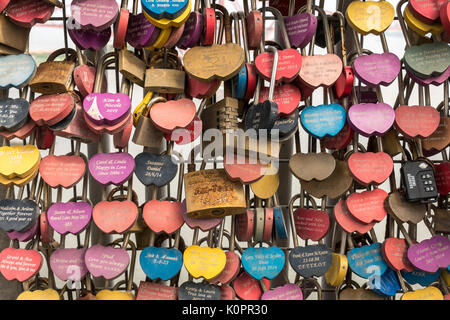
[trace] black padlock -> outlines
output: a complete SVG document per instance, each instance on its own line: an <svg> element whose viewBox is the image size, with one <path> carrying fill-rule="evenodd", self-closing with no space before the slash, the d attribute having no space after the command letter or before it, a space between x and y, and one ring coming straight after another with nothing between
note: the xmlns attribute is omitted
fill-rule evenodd
<svg viewBox="0 0 450 320"><path fill-rule="evenodd" d="M433 168L430 164L424 161L406 161L401 168L401 178L407 200L413 202L419 201L422 203L428 203L437 201L438 195Z"/></svg>
<svg viewBox="0 0 450 320"><path fill-rule="evenodd" d="M259 95L261 87L261 79L258 80L257 87L255 91L255 96L253 104L249 107L245 116L245 130L253 129L258 130L263 129L270 130L273 128L278 117L278 105L273 100L275 85L276 75L278 64L278 51L275 47L269 46L267 50L274 52L274 56L272 74L270 84L268 100L263 102L259 102Z"/></svg>

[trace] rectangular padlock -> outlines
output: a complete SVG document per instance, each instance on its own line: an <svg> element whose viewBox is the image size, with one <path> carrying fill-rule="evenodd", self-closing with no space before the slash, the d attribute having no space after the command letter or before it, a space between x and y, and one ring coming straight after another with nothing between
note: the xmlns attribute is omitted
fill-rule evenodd
<svg viewBox="0 0 450 320"><path fill-rule="evenodd" d="M195 218L218 218L230 215L242 214L246 212L246 204L243 186L240 182L229 180L224 169L214 169L212 170L201 170L188 173L184 175L184 179L186 194L186 200L187 216Z"/></svg>
<svg viewBox="0 0 450 320"><path fill-rule="evenodd" d="M146 66L145 62L130 51L125 49L119 51L119 72L125 77L132 82L142 87L144 86L145 74L144 69L145 71Z"/></svg>
<svg viewBox="0 0 450 320"><path fill-rule="evenodd" d="M15 24L10 21L9 18L2 14L0 17L0 44L2 45L0 48L0 53L5 54L13 54L14 51L20 51L14 53L21 53L25 52L28 43L29 35L31 29L22 27Z"/></svg>

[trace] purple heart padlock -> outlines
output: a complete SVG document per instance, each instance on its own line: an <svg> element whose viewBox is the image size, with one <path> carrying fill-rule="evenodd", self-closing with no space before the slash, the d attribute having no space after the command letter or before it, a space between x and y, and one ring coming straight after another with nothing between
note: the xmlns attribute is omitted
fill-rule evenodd
<svg viewBox="0 0 450 320"><path fill-rule="evenodd" d="M134 158L128 153L121 152L123 153L99 153L94 155L89 161L89 170L93 178L101 184L106 185L111 183L115 185L120 185L130 178L134 170L135 164Z"/></svg>
<svg viewBox="0 0 450 320"><path fill-rule="evenodd" d="M291 16L284 17L284 21L290 42L293 47L304 48L311 41L313 37L316 32L317 26L317 18L313 15L309 13L302 13Z"/></svg>
<svg viewBox="0 0 450 320"><path fill-rule="evenodd" d="M203 20L203 15L195 11L190 13L190 15L186 23L185 22L185 27L182 35L176 46L184 50L196 46L199 42L200 38L203 28L204 21Z"/></svg>
<svg viewBox="0 0 450 320"><path fill-rule="evenodd" d="M126 269L130 261L129 255L125 249L119 248L114 248L106 246L99 245L95 245L86 250L85 257L85 263L88 270L94 277L98 277L102 276L106 279L113 279L117 277L123 273Z"/></svg>
<svg viewBox="0 0 450 320"><path fill-rule="evenodd" d="M84 110L89 120L98 125L108 124L113 125L118 123L124 119L129 114L131 106L131 100L128 95L121 93L93 93L84 98L83 105Z"/></svg>
<svg viewBox="0 0 450 320"><path fill-rule="evenodd" d="M431 239L425 240L418 244L414 244L409 247L407 254L409 261L417 268L423 271L430 273L436 272L439 268L443 268L447 269L450 264L450 241L447 236L435 235Z"/></svg>
<svg viewBox="0 0 450 320"><path fill-rule="evenodd" d="M51 227L60 234L64 235L70 233L75 235L80 233L86 228L90 221L92 216L92 208L90 204L86 202L69 202L65 203L59 202L50 206L47 212L47 218Z"/></svg>
<svg viewBox="0 0 450 320"><path fill-rule="evenodd" d="M393 82L397 77L400 71L401 63L398 57L392 53L384 53L380 54L363 55L356 58L353 64L353 69L355 74L361 82L369 86L374 87L381 85L387 86Z"/></svg>
<svg viewBox="0 0 450 320"><path fill-rule="evenodd" d="M302 291L300 287L294 284L289 284L266 291L261 297L261 300L303 300L303 295Z"/></svg>
<svg viewBox="0 0 450 320"><path fill-rule="evenodd" d="M106 29L99 31L92 29L69 28L68 31L70 37L75 44L81 49L85 50L90 49L96 51L101 50L108 42L111 36L112 32L110 27L106 28Z"/></svg>
<svg viewBox="0 0 450 320"><path fill-rule="evenodd" d="M70 7L72 16L81 28L89 28L101 31L111 26L115 21L118 15L119 11L119 6L115 0L73 0Z"/></svg>
<svg viewBox="0 0 450 320"><path fill-rule="evenodd" d="M25 242L31 240L37 233L38 226L39 224L39 220L36 220L35 224L28 230L27 230L23 232L13 231L11 232L7 232L7 236L12 240L17 240L21 242Z"/></svg>
<svg viewBox="0 0 450 320"><path fill-rule="evenodd" d="M85 254L87 249L56 249L52 254L50 258L50 266L54 274L61 280L65 281L69 280L75 281L79 281L84 278L88 271L85 262Z"/></svg>
<svg viewBox="0 0 450 320"><path fill-rule="evenodd" d="M134 48L139 49L149 46L154 43L159 35L160 29L155 26L148 21L143 13L135 15L131 14L129 19L126 37L126 41Z"/></svg>
<svg viewBox="0 0 450 320"><path fill-rule="evenodd" d="M412 72L410 72L406 67L407 73L412 80L420 85L426 86L431 84L437 86L441 85L444 81L447 81L450 77L450 66L449 66L444 73L440 75L435 77L431 77L424 79L418 77Z"/></svg>
<svg viewBox="0 0 450 320"><path fill-rule="evenodd" d="M373 135L382 136L392 127L395 119L395 112L391 106L385 103L378 103L376 104L370 103L364 104L356 104L351 107L348 112L348 121L352 128L360 134L366 137L369 137Z"/></svg>

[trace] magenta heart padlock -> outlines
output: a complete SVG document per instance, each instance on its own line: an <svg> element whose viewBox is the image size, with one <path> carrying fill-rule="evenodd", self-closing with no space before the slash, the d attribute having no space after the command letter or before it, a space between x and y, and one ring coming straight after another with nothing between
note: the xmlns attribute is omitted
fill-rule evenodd
<svg viewBox="0 0 450 320"><path fill-rule="evenodd" d="M116 0L73 0L70 6L72 16L82 29L94 29L100 31L105 29L111 26L115 21L119 13L119 7Z"/></svg>
<svg viewBox="0 0 450 320"><path fill-rule="evenodd" d="M123 273L128 266L130 261L130 257L125 249L108 247L109 246L95 245L86 250L84 258L85 264L88 270L94 277L98 277L102 276L106 279L113 279L117 277Z"/></svg>
<svg viewBox="0 0 450 320"><path fill-rule="evenodd" d="M155 26L148 21L143 13L135 15L130 15L127 31L126 37L126 41L134 48L139 49L150 46L155 42L159 35L160 29Z"/></svg>
<svg viewBox="0 0 450 320"><path fill-rule="evenodd" d="M96 153L89 161L89 170L93 178L101 184L106 185L111 183L115 185L120 185L130 178L134 170L135 164L134 158L128 153L122 152L120 153Z"/></svg>
<svg viewBox="0 0 450 320"><path fill-rule="evenodd" d="M60 279L64 281L70 280L75 281L79 281L84 278L88 271L86 267L84 259L85 257L86 249L57 249L51 254L50 259L50 266L54 274Z"/></svg>
<svg viewBox="0 0 450 320"><path fill-rule="evenodd" d="M128 116L131 108L131 100L128 95L121 93L92 93L83 100L83 108L89 120L98 125L106 124L111 125L117 124Z"/></svg>
<svg viewBox="0 0 450 320"><path fill-rule="evenodd" d="M382 136L392 127L395 119L395 112L391 106L385 103L365 103L363 104L356 104L350 107L348 114L348 121L353 130L366 137L369 137L373 135Z"/></svg>
<svg viewBox="0 0 450 320"><path fill-rule="evenodd" d="M68 33L73 42L80 48L84 50L90 49L91 50L98 51L105 47L109 40L111 36L112 32L110 27L100 31L93 29L82 29L78 28L68 29Z"/></svg>
<svg viewBox="0 0 450 320"><path fill-rule="evenodd" d="M284 17L285 24L287 33L291 44L294 47L303 49L312 39L316 32L317 26L317 18L313 15L309 13L302 13L291 16Z"/></svg>
<svg viewBox="0 0 450 320"><path fill-rule="evenodd" d="M51 227L57 232L62 235L69 233L76 235L83 231L88 225L91 219L92 215L92 208L90 204L86 202L66 202L68 203L57 202L50 206L47 212L47 219Z"/></svg>
<svg viewBox="0 0 450 320"><path fill-rule="evenodd" d="M204 21L203 20L203 15L195 11L190 13L190 15L185 25L184 29L183 34L177 44L178 47L184 50L191 48L195 46L199 43L201 34L202 33Z"/></svg>
<svg viewBox="0 0 450 320"><path fill-rule="evenodd" d="M356 76L365 84L372 87L375 87L379 85L387 86L393 82L397 77L401 68L401 63L398 57L392 53L384 53L378 54L363 55L356 58L353 64L353 69Z"/></svg>

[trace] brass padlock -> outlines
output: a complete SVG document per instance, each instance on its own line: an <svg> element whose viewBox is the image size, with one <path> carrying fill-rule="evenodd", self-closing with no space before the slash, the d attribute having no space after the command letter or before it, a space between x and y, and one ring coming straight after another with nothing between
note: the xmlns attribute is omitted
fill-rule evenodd
<svg viewBox="0 0 450 320"><path fill-rule="evenodd" d="M146 69L145 80L145 89L159 93L172 93L177 94L184 93L185 89L185 73L182 69L182 64L176 53L171 52L167 52L167 62L173 69L163 68L156 68L158 62L163 62L166 64L164 60L164 53L163 51L153 56L150 61L150 69Z"/></svg>
<svg viewBox="0 0 450 320"><path fill-rule="evenodd" d="M228 178L224 169L213 169L211 170L202 170L186 173L184 176L184 181L186 193L186 207L188 216L194 218L217 218L231 215L242 214L246 212L246 204L243 185L238 181L233 181Z"/></svg>
<svg viewBox="0 0 450 320"><path fill-rule="evenodd" d="M119 50L119 72L125 77L132 82L142 87L144 86L145 73L146 65L143 59L132 52L125 49ZM140 54L143 54L142 50L139 50Z"/></svg>
<svg viewBox="0 0 450 320"><path fill-rule="evenodd" d="M11 22L9 18L2 14L0 17L0 54L18 54L26 51L29 38L30 28L25 28L17 25Z"/></svg>
<svg viewBox="0 0 450 320"><path fill-rule="evenodd" d="M145 147L154 148L159 151L163 138L163 133L154 126L149 116L150 109L153 104L160 102L166 102L166 99L159 97L154 97L147 105L143 113L139 118L137 126L132 139L134 143Z"/></svg>
<svg viewBox="0 0 450 320"><path fill-rule="evenodd" d="M49 56L46 62L40 64L33 79L30 82L30 87L33 92L37 92L43 94L56 94L68 92L73 82L73 72L76 66L77 52L71 48L67 49L67 59L62 61L53 61L59 56L66 53L66 49L62 48L55 51Z"/></svg>

